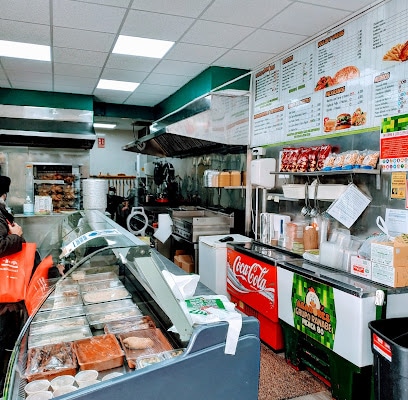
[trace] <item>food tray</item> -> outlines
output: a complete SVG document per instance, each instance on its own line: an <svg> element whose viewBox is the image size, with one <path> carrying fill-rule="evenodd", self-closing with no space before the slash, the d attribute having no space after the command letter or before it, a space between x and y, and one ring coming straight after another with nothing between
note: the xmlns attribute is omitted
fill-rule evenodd
<svg viewBox="0 0 408 400"><path fill-rule="evenodd" d="M151 317L147 316L138 316L138 317L122 319L123 320L117 320L106 323L104 327L105 333L111 333L116 334L143 329L152 329L157 328Z"/></svg>
<svg viewBox="0 0 408 400"><path fill-rule="evenodd" d="M25 376L28 382L41 379L46 379L51 380L56 377L62 375L75 375L77 370L77 359L72 347L71 343L58 343L58 344L43 346L29 349L27 353L27 364L25 372Z"/></svg>
<svg viewBox="0 0 408 400"><path fill-rule="evenodd" d="M90 292L82 293L82 298L85 305L100 303L102 303L129 298L131 298L131 295L128 290L124 287L115 287L117 288L112 288L99 290L95 292Z"/></svg>
<svg viewBox="0 0 408 400"><path fill-rule="evenodd" d="M179 356L183 354L185 350L184 348L180 348L178 349L174 349L162 352L161 355L163 355L165 359L171 359Z"/></svg>
<svg viewBox="0 0 408 400"><path fill-rule="evenodd" d="M93 369L99 371L111 369L122 366L124 362L124 353L119 344L114 334L106 334L99 336L95 336L91 338L75 341L73 344L73 348L77 358L80 369L83 370Z"/></svg>
<svg viewBox="0 0 408 400"><path fill-rule="evenodd" d="M117 278L118 279L112 279L95 282L91 282L78 285L80 286L81 293L92 292L99 291L103 289L109 289L116 288L120 287L120 288L124 287L123 283Z"/></svg>
<svg viewBox="0 0 408 400"><path fill-rule="evenodd" d="M79 292L77 296L49 296L41 306L41 311L56 310L60 310L69 307L71 307L83 304L81 296L80 297Z"/></svg>
<svg viewBox="0 0 408 400"><path fill-rule="evenodd" d="M163 353L160 353L156 354L150 354L138 357L136 361L136 365L137 369L140 369L148 366L154 364L158 363L165 360Z"/></svg>
<svg viewBox="0 0 408 400"><path fill-rule="evenodd" d="M129 367L133 369L136 368L136 361L139 357L149 355L156 355L161 352L173 349L171 345L158 327L154 329L146 329L134 331L123 333L118 335L121 345L125 352L125 356ZM124 342L125 338L126 339L130 337L148 338L152 340L152 344L150 347L143 349L131 349L127 348Z"/></svg>
<svg viewBox="0 0 408 400"><path fill-rule="evenodd" d="M42 346L64 342L71 342L75 340L91 337L92 333L89 326L82 326L77 328L68 330L51 333L43 334L29 335L28 342L28 348L30 348Z"/></svg>
<svg viewBox="0 0 408 400"><path fill-rule="evenodd" d="M74 283L75 284L65 284L63 285L57 284L53 293L53 296L77 297L80 295L79 290L79 285Z"/></svg>
<svg viewBox="0 0 408 400"><path fill-rule="evenodd" d="M39 311L33 318L31 325L36 323L48 321L53 320L58 320L67 318L72 317L85 315L85 311L83 305L76 306L67 308L55 311L56 310L48 311Z"/></svg>
<svg viewBox="0 0 408 400"><path fill-rule="evenodd" d="M78 327L88 326L88 322L85 316L81 316L79 317L75 317L63 319L55 321L55 320L34 323L30 324L30 335L42 334L46 334L63 330L67 330Z"/></svg>
<svg viewBox="0 0 408 400"><path fill-rule="evenodd" d="M126 319L132 317L138 317L142 316L141 312L137 306L133 305L134 306L122 309L111 312L107 312L96 314L91 314L87 315L88 322L91 327L95 329L104 329L106 323L119 320Z"/></svg>
<svg viewBox="0 0 408 400"><path fill-rule="evenodd" d="M120 311L125 308L137 307L134 302L130 299L125 299L123 300L119 300L105 303L101 304L93 304L84 306L84 310L86 315L94 314L107 313L116 311Z"/></svg>
<svg viewBox="0 0 408 400"><path fill-rule="evenodd" d="M80 283L84 283L95 282L110 279L116 279L119 277L113 272L92 273L95 272L91 269L80 269L82 270L74 271L75 272L85 272L85 275L83 279L79 280Z"/></svg>
<svg viewBox="0 0 408 400"><path fill-rule="evenodd" d="M317 200L335 200L347 189L348 185L336 184L319 184L317 190ZM314 199L315 191L315 185L310 185L308 189L309 190L308 194L310 199Z"/></svg>

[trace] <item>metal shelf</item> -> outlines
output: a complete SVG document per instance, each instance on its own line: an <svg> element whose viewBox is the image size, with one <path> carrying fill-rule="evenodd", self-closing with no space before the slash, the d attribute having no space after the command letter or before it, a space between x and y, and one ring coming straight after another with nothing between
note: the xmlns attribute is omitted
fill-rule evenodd
<svg viewBox="0 0 408 400"><path fill-rule="evenodd" d="M336 175L359 174L380 175L381 171L380 169L352 169L348 170L340 170L326 171L304 172L277 172L271 171L270 174L279 175L287 175L310 176L315 176Z"/></svg>

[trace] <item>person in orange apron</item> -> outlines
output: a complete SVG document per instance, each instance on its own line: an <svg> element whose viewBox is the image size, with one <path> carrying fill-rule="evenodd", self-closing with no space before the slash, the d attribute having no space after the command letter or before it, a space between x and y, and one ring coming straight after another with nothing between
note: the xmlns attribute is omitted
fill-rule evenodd
<svg viewBox="0 0 408 400"><path fill-rule="evenodd" d="M8 362L11 351L22 327L24 320L24 302L16 303L0 303L0 395L2 392ZM24 241L22 228L14 220L13 215L8 212L6 206L7 195L11 184L11 179L6 176L0 176L0 257L7 256L18 252L22 249L22 245Z"/></svg>

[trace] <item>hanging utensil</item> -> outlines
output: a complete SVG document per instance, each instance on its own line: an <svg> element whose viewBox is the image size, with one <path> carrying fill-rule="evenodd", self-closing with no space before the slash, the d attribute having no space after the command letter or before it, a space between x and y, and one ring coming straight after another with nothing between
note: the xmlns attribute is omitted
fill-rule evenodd
<svg viewBox="0 0 408 400"><path fill-rule="evenodd" d="M302 208L301 210L301 214L304 216L308 216L310 213L311 208L310 208L308 192L308 185L306 182L305 187L305 204Z"/></svg>
<svg viewBox="0 0 408 400"><path fill-rule="evenodd" d="M318 197L318 190L319 180L317 179L315 180L314 197L314 206L310 211L310 215L312 218L317 217L320 213L318 206L317 195Z"/></svg>

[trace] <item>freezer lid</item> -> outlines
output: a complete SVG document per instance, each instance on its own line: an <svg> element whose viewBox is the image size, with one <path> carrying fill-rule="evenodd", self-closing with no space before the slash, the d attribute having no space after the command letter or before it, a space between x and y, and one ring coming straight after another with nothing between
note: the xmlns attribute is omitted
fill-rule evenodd
<svg viewBox="0 0 408 400"><path fill-rule="evenodd" d="M253 240L252 239L248 237L238 234L222 234L222 235L200 236L199 239L199 243L201 242L211 247L216 248L226 248L227 244L232 242L220 242L219 240L226 237L232 237L234 242L244 242L242 243L250 242Z"/></svg>

